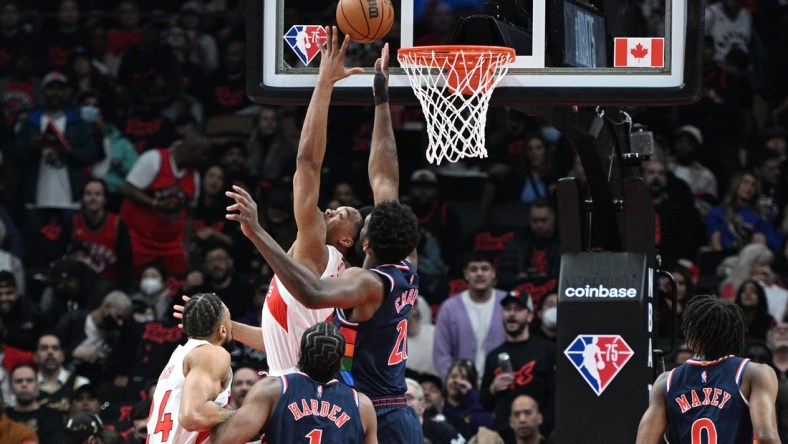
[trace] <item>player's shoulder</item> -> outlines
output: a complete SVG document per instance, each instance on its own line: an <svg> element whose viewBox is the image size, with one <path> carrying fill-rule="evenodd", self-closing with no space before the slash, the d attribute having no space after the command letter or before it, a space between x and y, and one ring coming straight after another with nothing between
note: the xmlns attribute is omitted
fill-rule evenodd
<svg viewBox="0 0 788 444"><path fill-rule="evenodd" d="M761 378L776 378L776 373L774 369L767 364L763 364L749 361L745 367L743 373L743 378L751 380Z"/></svg>

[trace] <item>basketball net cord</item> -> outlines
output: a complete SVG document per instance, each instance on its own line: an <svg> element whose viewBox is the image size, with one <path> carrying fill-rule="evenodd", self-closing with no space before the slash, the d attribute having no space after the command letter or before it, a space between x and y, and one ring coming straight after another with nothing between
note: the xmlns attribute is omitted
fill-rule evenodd
<svg viewBox="0 0 788 444"><path fill-rule="evenodd" d="M467 54L462 50L447 53L432 51L398 53L398 58L421 105L428 127L429 144L426 155L429 162L440 165L443 159L453 162L469 157L487 158L485 143L485 131L487 112L493 90L507 72L511 57L508 53L499 53L491 50Z"/></svg>

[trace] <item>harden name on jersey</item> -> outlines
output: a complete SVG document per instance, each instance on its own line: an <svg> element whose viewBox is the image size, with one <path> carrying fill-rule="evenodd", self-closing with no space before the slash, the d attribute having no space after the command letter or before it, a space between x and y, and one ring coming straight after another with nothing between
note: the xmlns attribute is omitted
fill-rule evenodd
<svg viewBox="0 0 788 444"><path fill-rule="evenodd" d="M346 413L338 406L326 401L319 401L315 399L308 400L302 398L300 410L297 402L292 402L287 406L296 421L303 417L312 415L317 416L326 417L335 424L340 429L346 422L350 420L350 416Z"/></svg>
<svg viewBox="0 0 788 444"><path fill-rule="evenodd" d="M731 396L727 391L717 388L702 388L702 393L703 401L696 390L692 390L688 393L684 394L674 399L681 409L681 413L685 413L693 408L710 405L722 409L729 400L730 400Z"/></svg>

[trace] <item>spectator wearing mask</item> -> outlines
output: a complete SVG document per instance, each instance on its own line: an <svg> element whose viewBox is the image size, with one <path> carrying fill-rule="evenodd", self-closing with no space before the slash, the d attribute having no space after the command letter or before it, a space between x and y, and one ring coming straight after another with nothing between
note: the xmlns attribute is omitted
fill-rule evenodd
<svg viewBox="0 0 788 444"><path fill-rule="evenodd" d="M529 326L531 335L541 337L555 344L557 336L557 310L558 298L557 293L551 293L543 297L539 302L535 318Z"/></svg>
<svg viewBox="0 0 788 444"><path fill-rule="evenodd" d="M166 282L167 278L162 267L155 263L143 266L140 280L138 286L139 291L131 297L132 301L135 305L134 318L136 322L166 321L170 316L173 299Z"/></svg>

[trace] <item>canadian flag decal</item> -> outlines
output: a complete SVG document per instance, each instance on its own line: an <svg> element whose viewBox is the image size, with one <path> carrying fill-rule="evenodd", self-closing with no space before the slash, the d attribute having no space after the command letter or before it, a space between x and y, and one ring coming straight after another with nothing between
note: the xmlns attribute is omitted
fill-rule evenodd
<svg viewBox="0 0 788 444"><path fill-rule="evenodd" d="M614 63L614 67L664 67L664 38L615 38Z"/></svg>

